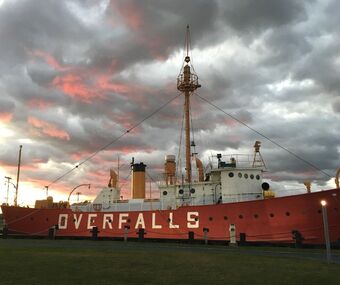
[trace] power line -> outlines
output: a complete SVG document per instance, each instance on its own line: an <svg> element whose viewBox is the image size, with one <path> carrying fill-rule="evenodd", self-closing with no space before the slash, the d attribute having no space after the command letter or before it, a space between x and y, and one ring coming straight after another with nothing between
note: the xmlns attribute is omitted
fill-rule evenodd
<svg viewBox="0 0 340 285"><path fill-rule="evenodd" d="M133 130L139 126L145 121L150 118L168 105L178 97L182 94L180 93L169 100L154 111L152 113L145 117L140 121L124 132L119 136L100 148L85 159L79 163L71 169L67 171L62 175L57 178L50 183L47 187L49 187L53 184L57 182L69 174L83 164L90 160L99 153L118 141Z"/></svg>
<svg viewBox="0 0 340 285"><path fill-rule="evenodd" d="M325 175L331 178L333 177L312 163L306 160L300 156L291 151L290 150L271 139L267 136L261 133L248 125L234 116L226 112L222 109L208 100L201 96L196 93L194 93L196 96L210 105L214 107L226 115L230 117L239 123L243 125L257 134L261 136L269 141L287 152L299 160L303 161L304 163L317 170L321 172Z"/></svg>

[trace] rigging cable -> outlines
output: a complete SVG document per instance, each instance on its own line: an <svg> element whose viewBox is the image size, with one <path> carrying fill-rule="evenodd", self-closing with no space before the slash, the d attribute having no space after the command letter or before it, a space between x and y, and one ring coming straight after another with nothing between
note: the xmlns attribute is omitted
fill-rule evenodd
<svg viewBox="0 0 340 285"><path fill-rule="evenodd" d="M299 160L303 161L305 163L311 167L321 172L330 178L334 177L330 175L329 174L313 164L281 145L267 136L263 134L251 127L234 116L226 112L222 109L208 100L201 96L196 93L194 93L196 96L210 105L214 107L226 115L230 117L239 123L243 125L257 134L261 136L269 141L287 152Z"/></svg>
<svg viewBox="0 0 340 285"><path fill-rule="evenodd" d="M181 92L169 100L143 119L124 132L119 136L114 139L102 147L100 148L85 159L69 170L51 182L47 187L49 187L57 182L69 174L83 164L90 160L100 152L104 150L110 146L111 145L118 141L127 134L131 132L131 131L139 126L145 121L150 118L168 105L178 97L181 96Z"/></svg>

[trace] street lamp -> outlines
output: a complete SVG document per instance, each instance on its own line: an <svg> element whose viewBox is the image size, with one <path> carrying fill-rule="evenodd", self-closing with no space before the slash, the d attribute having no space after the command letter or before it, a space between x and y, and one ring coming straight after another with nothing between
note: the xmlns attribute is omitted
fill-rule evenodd
<svg viewBox="0 0 340 285"><path fill-rule="evenodd" d="M324 229L324 235L326 246L326 250L327 262L330 263L331 259L331 254L330 241L328 224L327 209L327 203L324 199L320 201L322 208L323 223Z"/></svg>
<svg viewBox="0 0 340 285"><path fill-rule="evenodd" d="M79 197L81 193L82 192L76 192L77 198L77 203L79 203Z"/></svg>
<svg viewBox="0 0 340 285"><path fill-rule="evenodd" d="M10 184L14 187L15 191L17 189L16 185L12 182L11 181L12 178L7 176L5 176L6 181L7 180L6 184L7 182L7 192L6 203L8 206L9 194L9 186Z"/></svg>

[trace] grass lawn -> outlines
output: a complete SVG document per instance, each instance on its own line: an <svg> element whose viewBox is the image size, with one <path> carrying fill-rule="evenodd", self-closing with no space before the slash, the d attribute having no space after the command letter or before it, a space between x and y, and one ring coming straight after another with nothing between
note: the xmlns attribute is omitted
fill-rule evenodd
<svg viewBox="0 0 340 285"><path fill-rule="evenodd" d="M340 265L305 259L255 255L231 250L219 250L215 247L210 250L203 250L203 246L180 246L176 245L162 246L148 243L148 247L141 243L128 243L108 241L68 240L0 240L0 284L116 284L243 284L251 285L256 284L340 284Z"/></svg>

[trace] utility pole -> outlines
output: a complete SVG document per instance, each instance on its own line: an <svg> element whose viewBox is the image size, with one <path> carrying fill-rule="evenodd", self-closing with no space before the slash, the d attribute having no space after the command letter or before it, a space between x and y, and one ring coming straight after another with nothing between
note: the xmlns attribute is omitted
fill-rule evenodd
<svg viewBox="0 0 340 285"><path fill-rule="evenodd" d="M9 185L11 182L9 181L13 178L6 176L5 175L5 179L7 179L7 190L6 203L8 206L9 194Z"/></svg>

